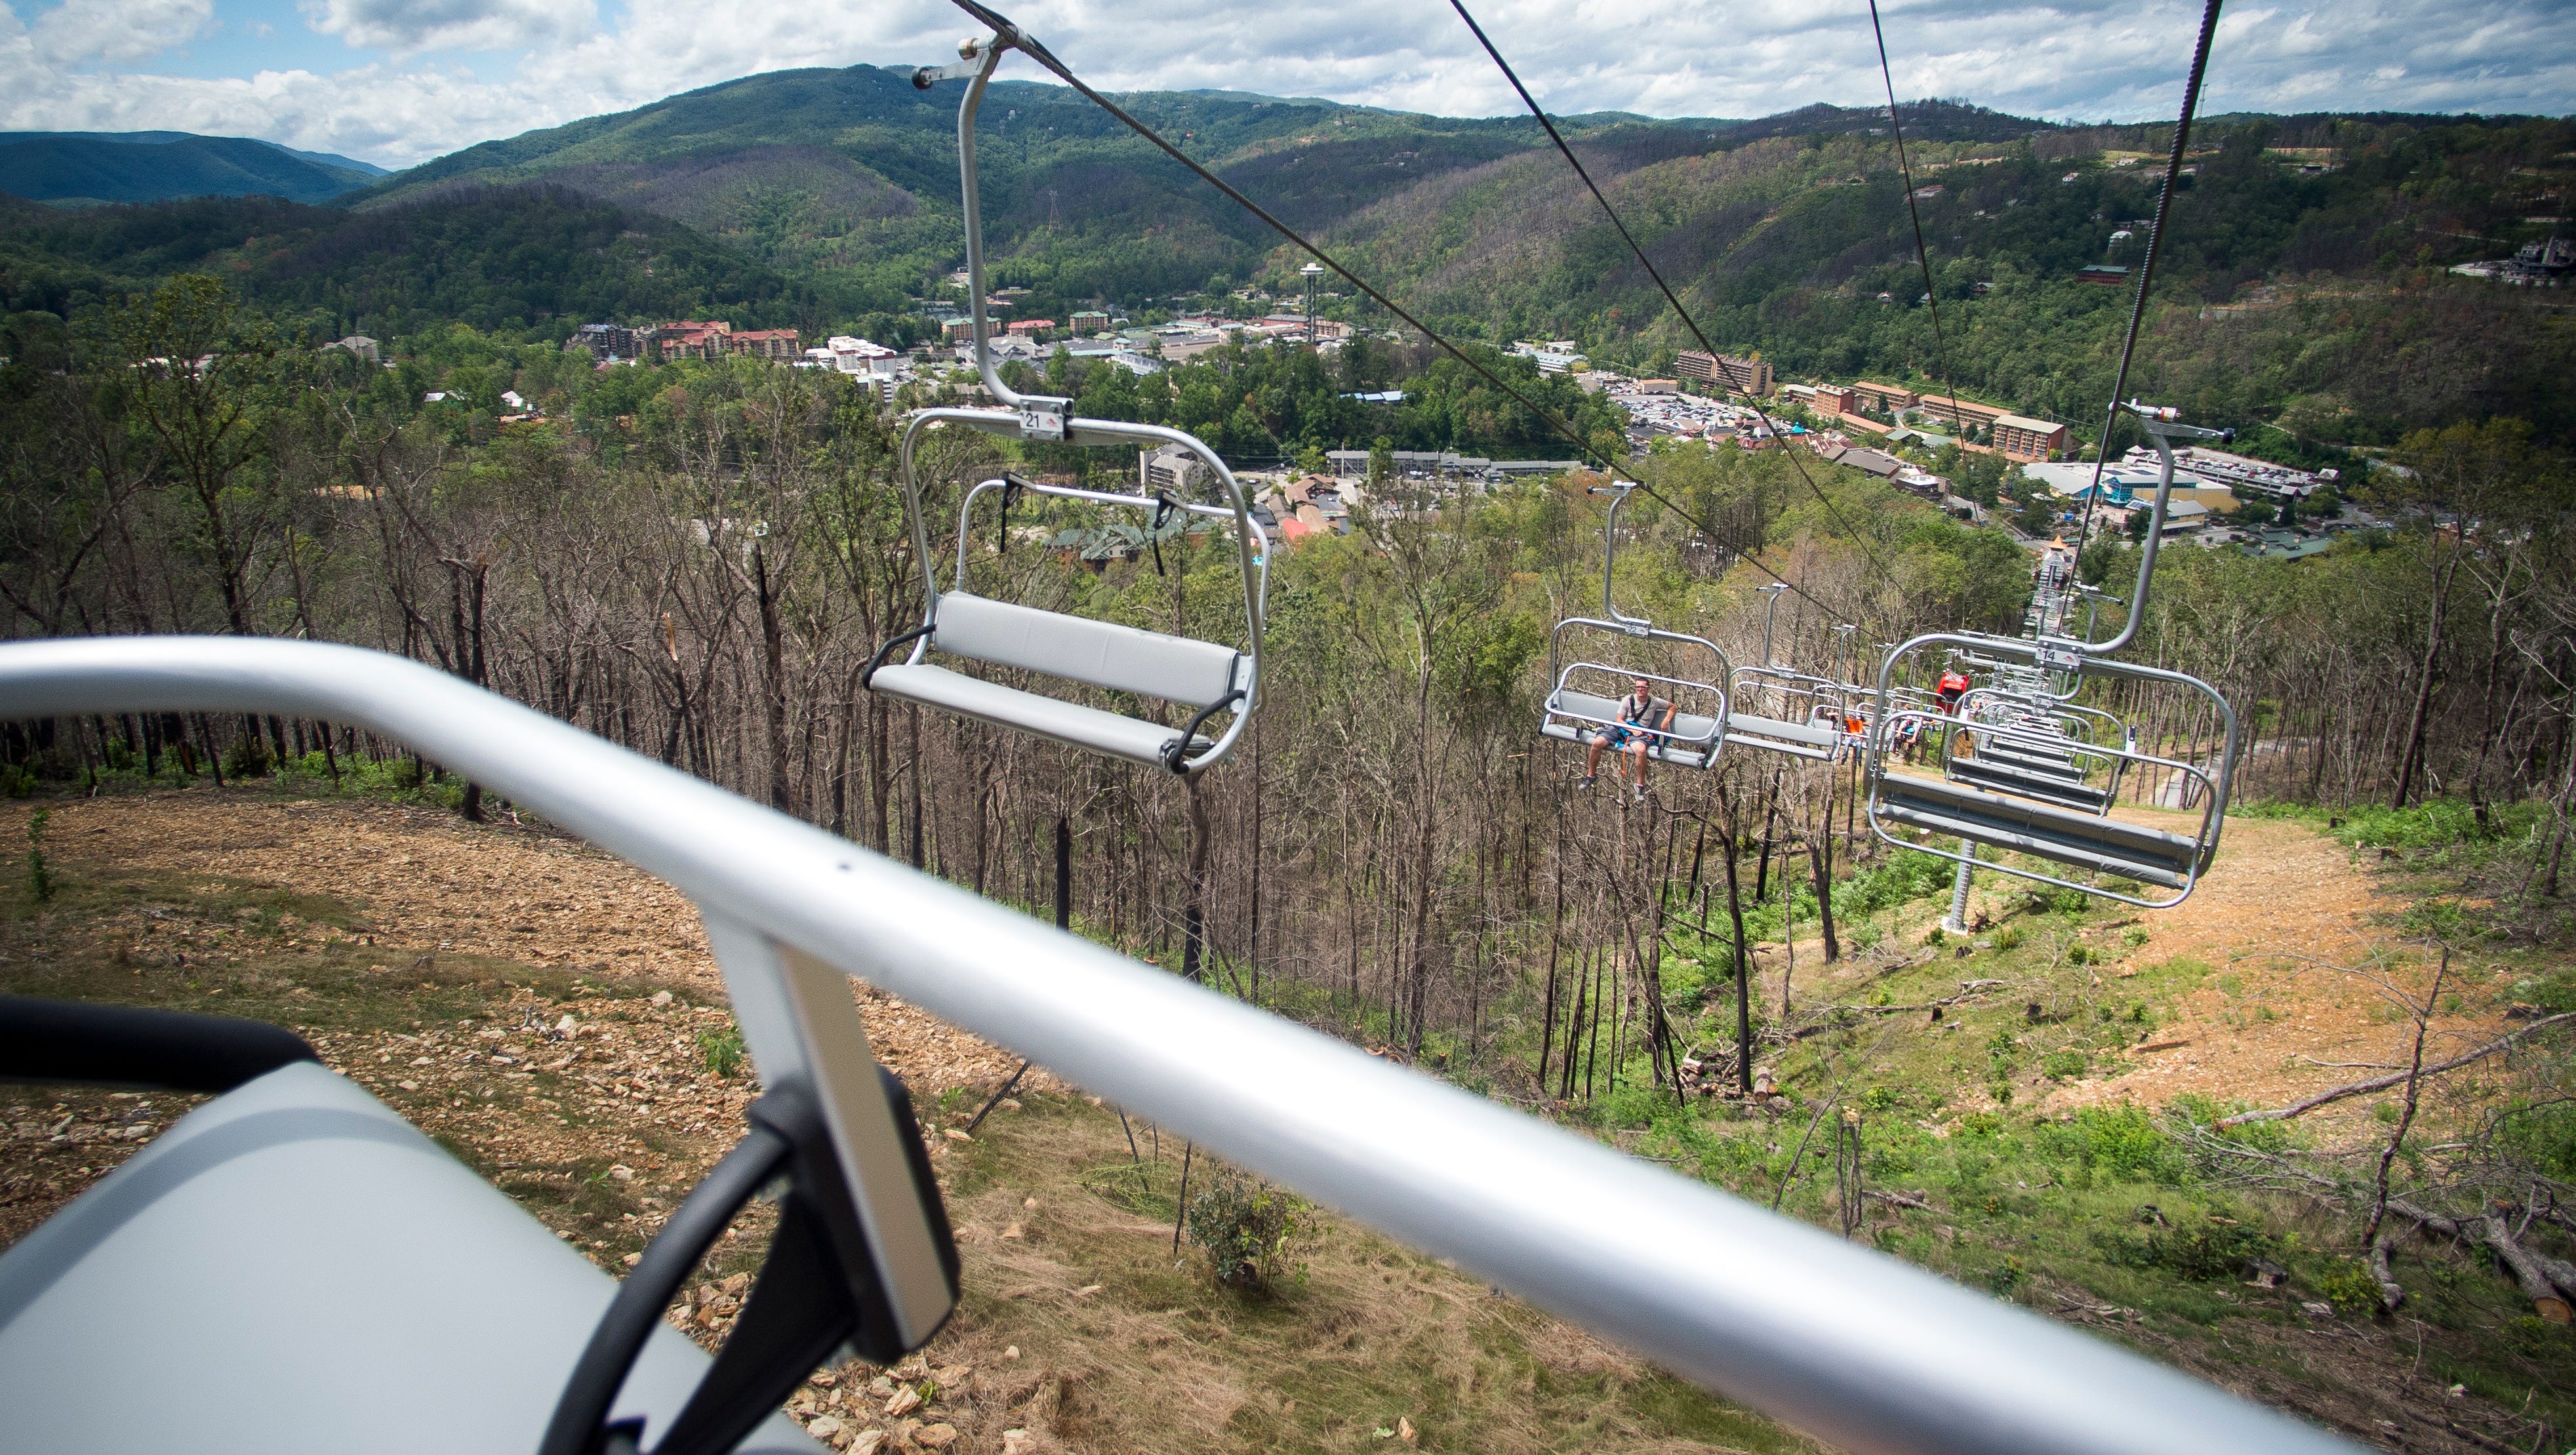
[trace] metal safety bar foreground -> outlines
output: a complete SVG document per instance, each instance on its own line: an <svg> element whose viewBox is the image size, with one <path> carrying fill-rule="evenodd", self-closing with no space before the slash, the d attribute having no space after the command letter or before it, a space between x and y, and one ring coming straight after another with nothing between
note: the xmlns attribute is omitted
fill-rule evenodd
<svg viewBox="0 0 2576 1455"><path fill-rule="evenodd" d="M762 1078L775 1080L798 1056L778 966L808 955L1038 1061L1063 1077L1427 1253L1441 1255L1694 1381L1852 1451L1998 1455L2081 1452L2291 1455L2352 1449L2325 1433L2040 1318L1141 965L431 668L361 648L272 640L135 636L0 646L0 718L174 710L286 713L356 726L395 739L675 885L701 908Z"/></svg>

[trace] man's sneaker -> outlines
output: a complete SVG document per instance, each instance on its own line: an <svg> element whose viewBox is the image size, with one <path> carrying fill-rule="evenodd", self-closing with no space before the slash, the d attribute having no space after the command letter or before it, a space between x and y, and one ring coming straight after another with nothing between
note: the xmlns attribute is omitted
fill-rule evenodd
<svg viewBox="0 0 2576 1455"><path fill-rule="evenodd" d="M1647 799L1647 790L1644 784L1635 785L1634 792L1635 802L1644 803Z"/></svg>
<svg viewBox="0 0 2576 1455"><path fill-rule="evenodd" d="M1586 775L1579 782L1579 788L1587 790L1592 789L1596 783L1596 777L1592 775Z"/></svg>

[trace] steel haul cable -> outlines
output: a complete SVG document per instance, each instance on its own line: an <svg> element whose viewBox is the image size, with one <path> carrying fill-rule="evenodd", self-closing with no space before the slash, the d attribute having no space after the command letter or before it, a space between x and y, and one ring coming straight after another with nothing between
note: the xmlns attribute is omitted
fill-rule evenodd
<svg viewBox="0 0 2576 1455"><path fill-rule="evenodd" d="M1019 26L978 0L951 0L959 8L987 26L1076 91L1340 276L1572 442L1584 455L1600 461L1607 472L1623 478L1743 560L1825 612L1835 608L1779 574L1713 524L1672 501L1594 445L1573 426L1541 406L1312 242L1088 84Z"/></svg>
<svg viewBox="0 0 2576 1455"><path fill-rule="evenodd" d="M1778 441L1802 481L1844 531L1853 538L1884 578L1893 575L1869 544L1868 538L1853 528L1789 450L1786 438L1733 368L1719 361L1721 357L1630 231L1626 224L1549 118L1461 0L1449 0L1455 10L1543 128L1667 300L1677 317L1712 361L1713 368L1724 371L1728 382L1744 395L1773 438Z"/></svg>
<svg viewBox="0 0 2576 1455"><path fill-rule="evenodd" d="M2080 557L2101 487L2122 396L2142 322L2154 268L2160 252L2222 4L2222 0L2207 0L2171 149L2150 230L2147 251L2141 265L2137 286L2096 460L2096 467L2074 542Z"/></svg>
<svg viewBox="0 0 2576 1455"><path fill-rule="evenodd" d="M1966 424L1955 387L1955 376L1950 367L1938 315L1936 290L1930 269L1915 190L1903 139L1895 91L1876 0L1869 0L1869 10L1888 98L1891 127L1925 290L1925 299L1935 337L1936 359L1942 370L1944 384L1949 392L1952 427L1965 434Z"/></svg>

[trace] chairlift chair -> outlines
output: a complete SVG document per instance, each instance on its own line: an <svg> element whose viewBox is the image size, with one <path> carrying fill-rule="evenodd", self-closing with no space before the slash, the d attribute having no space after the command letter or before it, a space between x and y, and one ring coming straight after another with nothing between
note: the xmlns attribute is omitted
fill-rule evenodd
<svg viewBox="0 0 2576 1455"><path fill-rule="evenodd" d="M1845 707L1847 693L1842 683L1774 664L1772 623L1780 594L1788 589L1787 583L1774 583L1756 589L1766 596L1762 664L1735 668L1729 678L1728 740L1748 747L1817 761L1833 761L1843 750L1847 734ZM1766 711L1747 710L1754 703Z"/></svg>
<svg viewBox="0 0 2576 1455"><path fill-rule="evenodd" d="M1705 637L1656 628L1651 621L1619 611L1611 597L1619 513L1634 485L1624 482L1591 489L1613 496L1604 530L1603 617L1570 617L1558 622L1550 637L1550 691L1544 706L1540 730L1543 737L1587 747L1619 729L1645 736L1647 757L1676 766L1704 770L1715 764L1732 732L1727 688L1733 669L1723 651ZM1587 635L1637 643L1667 643L1686 655L1708 654L1717 668L1706 681L1667 673L1566 655L1569 633L1578 641ZM1618 715L1629 684L1639 677L1672 689L1676 713L1669 729L1621 721Z"/></svg>
<svg viewBox="0 0 2576 1455"><path fill-rule="evenodd" d="M2174 411L2130 403L2125 406L2156 442L2164 461L2126 626L2108 642L2051 635L2028 640L1973 633L1930 633L1901 644L1882 664L1867 763L1867 813L1873 832L1885 842L2147 908L2168 908L2187 897L2216 855L2239 746L2233 707L2213 687L2187 674L2117 659L2140 629L2175 469L2171 439L2232 438L2232 433L2179 424ZM2208 702L2224 731L2216 770L2144 752L2111 715L2067 705L2088 679L2156 683L2196 694ZM2017 675L2019 703L1979 720L1899 706L1896 683L1909 657L1944 648ZM2115 819L2110 812L2121 776L2138 769L2174 774L2187 785L2183 802L2199 801L2202 815L2195 833L2181 834ZM1906 767L1891 750L1909 726L1942 732L1944 765L1938 778ZM2139 882L2140 893L1980 856L1979 849L2006 850L2073 869ZM2118 728L2118 742L2090 742L2090 730L2105 719ZM1967 755L1951 752L1953 732L1968 738Z"/></svg>
<svg viewBox="0 0 2576 1455"><path fill-rule="evenodd" d="M224 1017L0 995L0 1079L215 1093L0 1256L0 1400L11 1450L138 1450L161 1439L153 1421L126 1418L131 1370L154 1368L154 1409L185 1409L195 1446L223 1452L536 1450L537 1455L823 1455L778 1407L841 1344L888 1363L931 1339L957 1304L959 1263L932 1169L903 1087L874 1063L844 972L710 915L707 924L766 1091L748 1110L749 1133L673 1211L621 1283L285 1029ZM712 1360L664 1322L664 1310L741 1208L771 1183L783 1184L778 1229L732 1334Z"/></svg>
<svg viewBox="0 0 2576 1455"><path fill-rule="evenodd" d="M1001 380L989 348L975 155L975 119L992 74L1015 40L1000 34L961 44L958 64L914 72L917 89L964 77L969 83L959 111L958 140L974 355L984 386L1005 408L933 408L914 414L900 440L899 467L916 554L924 573L921 623L885 642L862 678L868 690L1186 777L1228 758L1259 707L1269 544L1232 472L1215 451L1187 432L1151 425L1073 417L1069 399L1019 394ZM969 524L976 501L993 491L1006 510L1013 492L1023 492L1145 514L1159 531L1175 513L1234 524L1244 606L1245 645L1197 640L1005 601L969 590ZM950 424L1014 439L1092 446L1179 446L1201 461L1222 490L1223 503L1091 490L1006 475L977 483L961 501L955 574L944 592L937 581L915 456L921 433ZM928 660L932 653L1172 704L1193 714L1179 729L1141 714L1119 712L980 677ZM1232 713L1222 731L1208 731L1214 718Z"/></svg>

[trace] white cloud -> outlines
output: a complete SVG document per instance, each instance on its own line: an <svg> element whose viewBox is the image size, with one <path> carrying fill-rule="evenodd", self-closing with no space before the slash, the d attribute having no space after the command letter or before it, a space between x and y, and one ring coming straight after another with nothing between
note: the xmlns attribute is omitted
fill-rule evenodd
<svg viewBox="0 0 2576 1455"><path fill-rule="evenodd" d="M541 47L581 37L596 28L597 16L594 0L305 0L303 8L314 30L340 37L354 47L383 49L403 56L429 50L493 51Z"/></svg>
<svg viewBox="0 0 2576 1455"><path fill-rule="evenodd" d="M624 0L606 24L590 0L305 0L316 29L408 58L326 75L304 70L204 79L75 69L34 39L61 14L118 15L136 36L204 25L205 0L72 0L25 31L0 9L0 126L76 129L172 128L246 134L403 165L482 140L639 105L679 91L778 68L942 61L971 23L937 0L816 5L812 0ZM1295 6L1211 9L1201 0L1011 0L1008 11L1087 79L1109 89L1237 89L1463 115L1507 114L1519 103L1445 6L1321 0ZM1551 111L1754 117L1814 103L1884 104L1866 11L1848 0L1798 0L1723 9L1698 0L1485 0L1478 18ZM2576 8L2558 0L2260 0L2221 23L2204 110L2407 110L2564 113L2576 91ZM2187 0L1881 0L1898 94L1960 97L2020 114L2087 119L2171 116L2201 10ZM439 52L518 51L509 69L476 76ZM1015 57L1004 74L1035 78L1037 68Z"/></svg>
<svg viewBox="0 0 2576 1455"><path fill-rule="evenodd" d="M58 6L39 15L27 32L33 59L45 66L67 67L102 61L134 61L156 56L203 33L213 22L213 0L66 0Z"/></svg>

